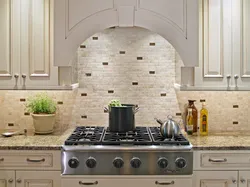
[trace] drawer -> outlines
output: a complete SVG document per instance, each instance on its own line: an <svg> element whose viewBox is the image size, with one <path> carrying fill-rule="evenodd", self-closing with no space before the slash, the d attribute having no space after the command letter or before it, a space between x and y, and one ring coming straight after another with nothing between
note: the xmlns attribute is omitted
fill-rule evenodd
<svg viewBox="0 0 250 187"><path fill-rule="evenodd" d="M217 167L222 168L229 168L250 167L250 154L242 153L201 153L200 156L200 167L203 168Z"/></svg>
<svg viewBox="0 0 250 187"><path fill-rule="evenodd" d="M57 167L59 169L61 168L57 166L60 164L60 157L56 158L53 158L58 154L54 154L51 152L31 151L3 151L5 152L0 152L0 169L3 168L11 168L18 169L33 168L39 170L53 168ZM58 159L58 163L54 163L56 159L57 161Z"/></svg>
<svg viewBox="0 0 250 187"><path fill-rule="evenodd" d="M118 187L116 186L122 187L126 187L131 186L131 187L135 186L152 187L168 186L175 187L185 186L186 187L192 187L192 180L191 178L187 179L177 178L167 178L169 177L161 178L153 177L149 176L147 177L143 177L129 178L125 176L124 177L110 176L112 177L102 178L86 178L82 177L76 178L62 178L62 183L61 187L76 187L85 186L106 187Z"/></svg>

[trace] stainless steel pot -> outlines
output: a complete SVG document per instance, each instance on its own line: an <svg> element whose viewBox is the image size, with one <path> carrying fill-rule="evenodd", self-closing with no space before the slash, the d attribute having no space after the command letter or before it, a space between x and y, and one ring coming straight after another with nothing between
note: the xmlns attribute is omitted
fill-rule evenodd
<svg viewBox="0 0 250 187"><path fill-rule="evenodd" d="M120 107L108 107L110 108L105 107L104 110L109 113L109 130L112 132L123 132L134 131L135 129L135 112L136 114L139 110L139 107L135 106L137 105L127 104L122 104L122 106Z"/></svg>
<svg viewBox="0 0 250 187"><path fill-rule="evenodd" d="M179 124L175 121L173 120L171 115L169 115L167 121L163 122L159 119L155 118L156 121L161 125L160 128L161 135L166 138L170 138L172 139L180 134L180 129Z"/></svg>

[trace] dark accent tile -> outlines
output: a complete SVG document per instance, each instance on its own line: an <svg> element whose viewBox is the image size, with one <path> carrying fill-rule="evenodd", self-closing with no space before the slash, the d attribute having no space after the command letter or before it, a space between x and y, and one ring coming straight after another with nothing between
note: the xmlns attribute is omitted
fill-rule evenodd
<svg viewBox="0 0 250 187"><path fill-rule="evenodd" d="M239 108L239 105L233 105L233 108Z"/></svg>
<svg viewBox="0 0 250 187"><path fill-rule="evenodd" d="M181 113L176 113L176 116L181 116L183 114Z"/></svg>
<svg viewBox="0 0 250 187"><path fill-rule="evenodd" d="M92 37L93 40L98 40L98 37Z"/></svg>
<svg viewBox="0 0 250 187"><path fill-rule="evenodd" d="M143 60L143 57L137 57L137 60Z"/></svg>
<svg viewBox="0 0 250 187"><path fill-rule="evenodd" d="M155 74L155 71L149 71L149 74Z"/></svg>
<svg viewBox="0 0 250 187"><path fill-rule="evenodd" d="M200 99L200 102L206 102L206 100L204 99Z"/></svg>
<svg viewBox="0 0 250 187"><path fill-rule="evenodd" d="M127 52L123 51L118 52L121 54L125 54Z"/></svg>
<svg viewBox="0 0 250 187"><path fill-rule="evenodd" d="M63 101L58 101L57 104L59 105L63 105Z"/></svg>
<svg viewBox="0 0 250 187"><path fill-rule="evenodd" d="M239 124L239 122L237 121L233 121L233 124Z"/></svg>
<svg viewBox="0 0 250 187"><path fill-rule="evenodd" d="M80 45L80 48L86 48L86 45Z"/></svg>
<svg viewBox="0 0 250 187"><path fill-rule="evenodd" d="M168 95L165 93L161 93L161 95L162 97Z"/></svg>
<svg viewBox="0 0 250 187"><path fill-rule="evenodd" d="M87 93L81 93L81 96L87 96Z"/></svg>
<svg viewBox="0 0 250 187"><path fill-rule="evenodd" d="M132 85L138 85L138 82L132 82Z"/></svg>
<svg viewBox="0 0 250 187"><path fill-rule="evenodd" d="M108 93L114 93L114 90L108 90Z"/></svg>
<svg viewBox="0 0 250 187"><path fill-rule="evenodd" d="M105 65L108 65L108 62L104 62L101 64Z"/></svg>
<svg viewBox="0 0 250 187"><path fill-rule="evenodd" d="M86 76L92 76L92 74L90 73L85 73Z"/></svg>
<svg viewBox="0 0 250 187"><path fill-rule="evenodd" d="M31 114L29 112L25 112L24 114L25 116L29 116Z"/></svg>
<svg viewBox="0 0 250 187"><path fill-rule="evenodd" d="M86 119L87 119L87 115L82 115L81 118Z"/></svg>
<svg viewBox="0 0 250 187"><path fill-rule="evenodd" d="M20 102L25 102L27 100L24 98L20 98Z"/></svg>
<svg viewBox="0 0 250 187"><path fill-rule="evenodd" d="M14 123L8 123L8 127L13 127L14 125Z"/></svg>
<svg viewBox="0 0 250 187"><path fill-rule="evenodd" d="M151 42L153 43L149 43L150 46L155 46L155 43Z"/></svg>

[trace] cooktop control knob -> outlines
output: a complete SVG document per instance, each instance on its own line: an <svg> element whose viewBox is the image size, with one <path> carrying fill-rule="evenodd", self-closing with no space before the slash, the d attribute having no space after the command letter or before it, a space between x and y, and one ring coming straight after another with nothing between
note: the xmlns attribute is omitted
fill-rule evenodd
<svg viewBox="0 0 250 187"><path fill-rule="evenodd" d="M176 166L181 169L186 167L187 164L185 159L180 157L176 159L175 162Z"/></svg>
<svg viewBox="0 0 250 187"><path fill-rule="evenodd" d="M139 168L141 164L141 160L137 157L133 157L130 162L131 166L134 168Z"/></svg>
<svg viewBox="0 0 250 187"><path fill-rule="evenodd" d="M71 157L73 158L69 159L68 164L70 168L77 168L79 165L79 160L75 157Z"/></svg>
<svg viewBox="0 0 250 187"><path fill-rule="evenodd" d="M168 160L164 157L162 157L158 159L158 163L157 161L159 167L163 169L167 167L168 165Z"/></svg>
<svg viewBox="0 0 250 187"><path fill-rule="evenodd" d="M97 163L95 158L91 157L90 157L86 160L86 164L88 168L92 168L96 167L96 165Z"/></svg>
<svg viewBox="0 0 250 187"><path fill-rule="evenodd" d="M114 167L118 168L122 168L124 164L124 162L122 158L120 157L116 157L113 161L113 163Z"/></svg>

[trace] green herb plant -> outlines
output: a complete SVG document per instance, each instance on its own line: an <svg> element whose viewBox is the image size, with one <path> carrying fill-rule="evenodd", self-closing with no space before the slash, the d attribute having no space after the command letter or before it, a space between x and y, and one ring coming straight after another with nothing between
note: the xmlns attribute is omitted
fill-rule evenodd
<svg viewBox="0 0 250 187"><path fill-rule="evenodd" d="M45 93L40 93L33 96L32 96L27 99L26 108L28 111L29 112L36 114L54 114L56 111L56 102Z"/></svg>

